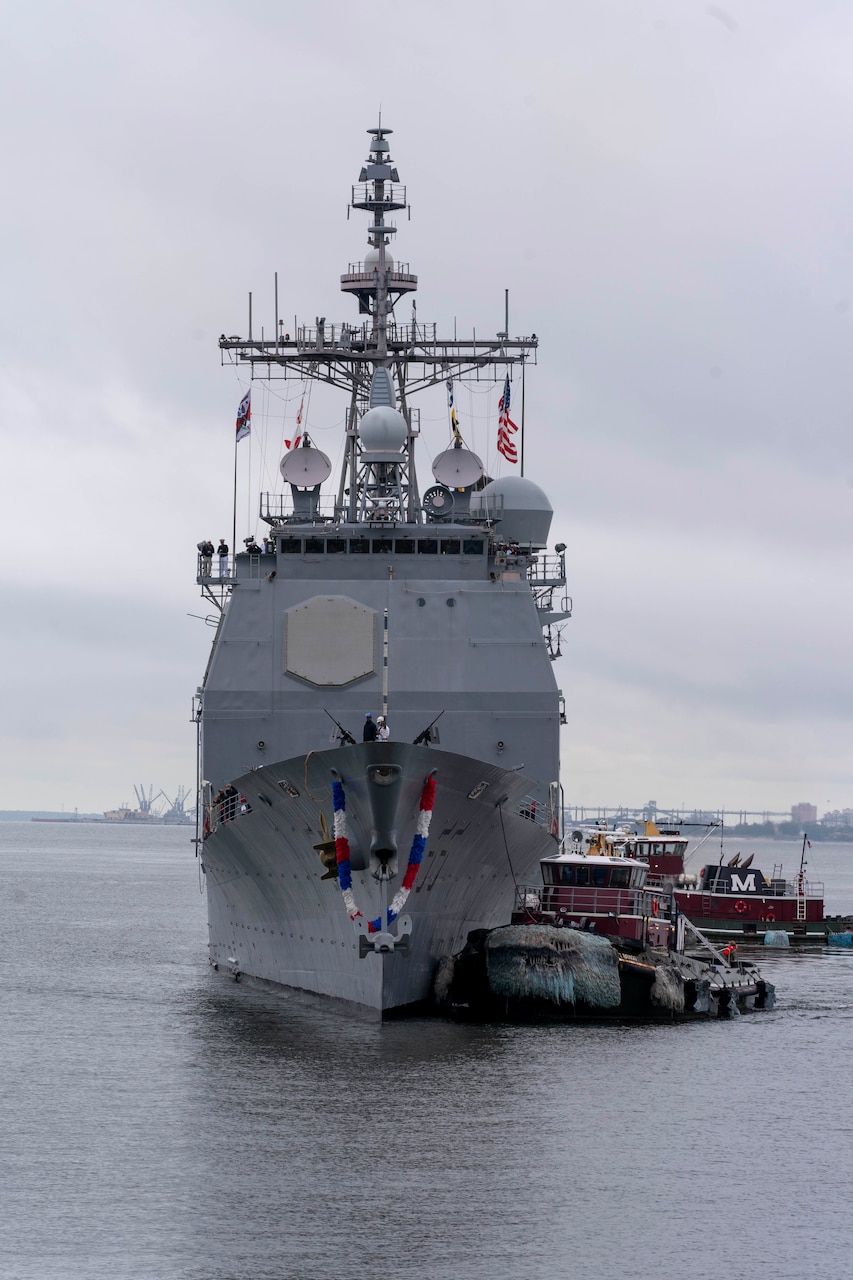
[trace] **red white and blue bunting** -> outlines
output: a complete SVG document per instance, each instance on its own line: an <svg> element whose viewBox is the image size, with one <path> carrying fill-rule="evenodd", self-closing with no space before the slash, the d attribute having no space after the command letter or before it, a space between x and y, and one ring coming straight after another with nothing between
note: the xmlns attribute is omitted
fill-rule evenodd
<svg viewBox="0 0 853 1280"><path fill-rule="evenodd" d="M416 880L426 847L434 803L436 786L435 779L431 774L426 779L422 790L416 832L414 836L405 873L400 886L389 907L387 923L393 922L400 913ZM347 911L352 921L363 915L356 902L352 888L351 860L346 811L346 800L342 782L336 778L332 784L334 815L334 832L339 885ZM387 924L381 916L368 921L368 933L379 932Z"/></svg>

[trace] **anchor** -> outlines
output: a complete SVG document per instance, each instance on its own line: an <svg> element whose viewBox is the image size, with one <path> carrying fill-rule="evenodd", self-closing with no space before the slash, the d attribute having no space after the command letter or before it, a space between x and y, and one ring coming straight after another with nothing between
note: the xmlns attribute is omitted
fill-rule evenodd
<svg viewBox="0 0 853 1280"><path fill-rule="evenodd" d="M398 952L404 955L408 955L412 928L412 921L409 915L404 914L397 917L397 934L391 934L388 907L388 867L383 865L379 873L380 901L380 913L379 917L382 927L379 931L370 934L367 920L360 916L353 921L356 931L359 936L359 958L364 958L368 953L387 954Z"/></svg>

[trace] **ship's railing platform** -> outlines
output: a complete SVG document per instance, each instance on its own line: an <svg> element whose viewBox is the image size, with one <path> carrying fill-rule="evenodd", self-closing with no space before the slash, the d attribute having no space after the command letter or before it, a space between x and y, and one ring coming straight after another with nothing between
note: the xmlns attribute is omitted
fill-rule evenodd
<svg viewBox="0 0 853 1280"><path fill-rule="evenodd" d="M315 353L352 355L375 358L378 341L371 325L345 322L297 325L293 335L285 331L283 321L279 335L270 339L221 335L219 345L221 350L238 352L238 358L257 359ZM390 319L385 330L389 349L400 354L422 348L434 359L487 361L494 357L512 359L512 353L521 349L525 358L536 359L538 340L535 334L506 337L501 335L439 338L435 322L416 322L398 323ZM399 280L414 288L417 277L400 272ZM369 287L374 277L366 273L363 281L353 281L355 288L359 284ZM392 271L392 292L398 274Z"/></svg>
<svg viewBox="0 0 853 1280"><path fill-rule="evenodd" d="M515 911L531 909L563 916L599 915L660 917L668 918L673 908L671 895L664 891L651 892L644 888L625 888L585 886L543 885L534 886L520 885L516 887Z"/></svg>
<svg viewBox="0 0 853 1280"><path fill-rule="evenodd" d="M347 279L357 279L370 282L378 272L378 266L360 262L348 263L347 272L342 276L342 280ZM417 281L417 276L411 273L409 263L393 262L390 266L392 277L404 277L413 281Z"/></svg>
<svg viewBox="0 0 853 1280"><path fill-rule="evenodd" d="M488 547L487 538L445 528L440 525L405 525L382 521L348 525L340 530L325 528L335 520L300 523L314 523L317 531L312 535L301 530L288 537L286 521L278 527L281 554L354 556L387 555L484 557ZM219 556L213 555L208 568L202 555L197 555L196 583L207 586L227 585L238 579L262 579L276 569L277 552L266 550L260 553L239 552L228 556L225 574L220 573ZM532 588L546 588L565 585L565 578L557 576L561 567L559 558L547 557L531 560L525 554L503 555L499 552L492 561L498 569L517 568L520 576L525 573ZM541 560L552 560L552 565L543 564Z"/></svg>

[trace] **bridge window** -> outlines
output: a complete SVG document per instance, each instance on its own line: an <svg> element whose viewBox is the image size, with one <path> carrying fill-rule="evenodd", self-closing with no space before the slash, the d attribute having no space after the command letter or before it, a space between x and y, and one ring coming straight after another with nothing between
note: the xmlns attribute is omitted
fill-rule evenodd
<svg viewBox="0 0 853 1280"><path fill-rule="evenodd" d="M631 868L627 867L613 867L611 871L610 886L617 888L627 888L629 884Z"/></svg>
<svg viewBox="0 0 853 1280"><path fill-rule="evenodd" d="M460 554L460 550L461 544L459 539L448 539L441 539L441 554L456 555Z"/></svg>
<svg viewBox="0 0 853 1280"><path fill-rule="evenodd" d="M286 537L281 539L280 546L280 550L286 554L300 554L302 550L302 541L300 538Z"/></svg>
<svg viewBox="0 0 853 1280"><path fill-rule="evenodd" d="M591 869L591 876L592 884L596 887L605 887L608 879L608 867L601 865L594 865Z"/></svg>
<svg viewBox="0 0 853 1280"><path fill-rule="evenodd" d="M305 541L305 548L306 554L323 554L325 549L325 539L316 537L308 537Z"/></svg>
<svg viewBox="0 0 853 1280"><path fill-rule="evenodd" d="M462 550L464 555L479 555L483 554L485 544L482 539L464 539L462 543Z"/></svg>
<svg viewBox="0 0 853 1280"><path fill-rule="evenodd" d="M347 540L340 538L331 538L326 541L326 550L327 554L341 554L346 552L347 548Z"/></svg>
<svg viewBox="0 0 853 1280"><path fill-rule="evenodd" d="M589 868L586 866L577 866L575 869L576 874L575 879L575 883L580 886L585 886L589 884Z"/></svg>
<svg viewBox="0 0 853 1280"><path fill-rule="evenodd" d="M397 538L395 541L395 550L397 554L415 554L415 543L414 539L408 538Z"/></svg>
<svg viewBox="0 0 853 1280"><path fill-rule="evenodd" d="M349 544L350 554L369 554L370 550L370 540L366 538L351 538Z"/></svg>
<svg viewBox="0 0 853 1280"><path fill-rule="evenodd" d="M388 554L392 552L393 548L393 540L389 537L379 537L373 539L372 546L372 550L374 554Z"/></svg>
<svg viewBox="0 0 853 1280"><path fill-rule="evenodd" d="M431 539L418 539L418 554L438 554L438 540L433 538Z"/></svg>

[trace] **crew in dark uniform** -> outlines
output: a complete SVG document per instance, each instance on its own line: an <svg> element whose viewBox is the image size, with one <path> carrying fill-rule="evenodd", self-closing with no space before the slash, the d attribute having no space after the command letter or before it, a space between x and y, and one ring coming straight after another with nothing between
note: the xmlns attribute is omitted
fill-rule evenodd
<svg viewBox="0 0 853 1280"><path fill-rule="evenodd" d="M365 719L365 723L363 731L363 742L369 742L375 741L377 737L377 724L373 721L371 713L367 713Z"/></svg>
<svg viewBox="0 0 853 1280"><path fill-rule="evenodd" d="M225 540L221 538L217 550L219 561L219 577L223 578L228 576L228 564L229 548Z"/></svg>
<svg viewBox="0 0 853 1280"><path fill-rule="evenodd" d="M212 557L214 553L214 548L212 543L208 540L204 540L197 545L201 558L201 577L210 577L212 573Z"/></svg>

